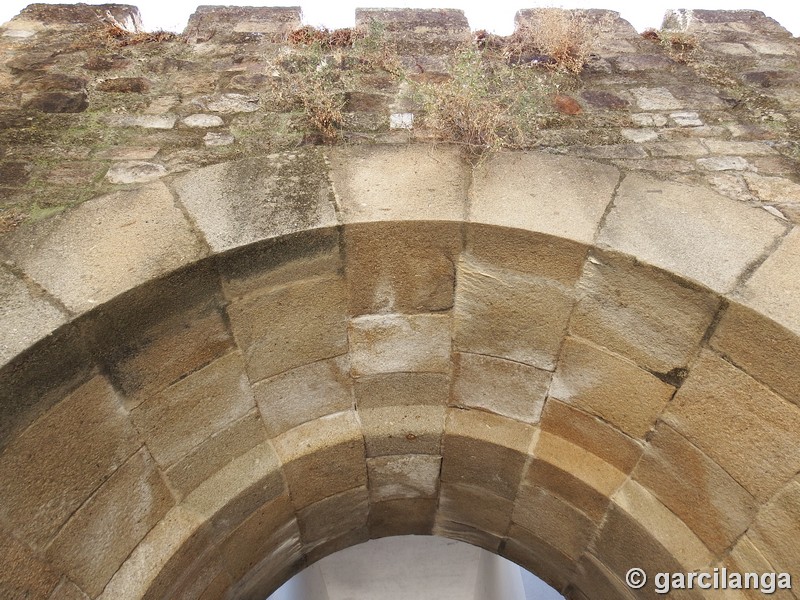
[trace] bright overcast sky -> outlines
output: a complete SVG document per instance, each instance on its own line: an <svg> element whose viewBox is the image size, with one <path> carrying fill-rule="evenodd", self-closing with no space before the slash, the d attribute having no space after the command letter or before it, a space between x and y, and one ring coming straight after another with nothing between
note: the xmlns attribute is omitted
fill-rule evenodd
<svg viewBox="0 0 800 600"><path fill-rule="evenodd" d="M666 8L697 8L724 9L757 8L778 21L796 36L800 36L800 3L780 0L688 0L681 4L642 0L573 0L569 1L503 0L462 1L456 0L409 1L387 0L374 2L369 0L353 1L309 0L252 2L231 0L213 0L204 3L274 6L302 5L305 23L316 25L324 25L330 28L345 27L354 24L354 7L378 7L459 8L464 10L473 29L486 29L501 34L509 34L513 28L513 18L517 9L541 6L558 6L568 8L604 8L619 11L639 32L649 27L658 28ZM197 5L196 0L140 0L134 3L140 8L145 28L149 30L159 29L182 31L190 15ZM29 3L17 0L0 0L0 23L5 23ZM38 0L54 4L53 0Z"/></svg>

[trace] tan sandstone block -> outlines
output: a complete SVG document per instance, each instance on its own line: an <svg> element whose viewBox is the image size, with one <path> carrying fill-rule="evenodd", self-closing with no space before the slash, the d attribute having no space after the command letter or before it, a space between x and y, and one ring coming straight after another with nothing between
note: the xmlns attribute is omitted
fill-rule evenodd
<svg viewBox="0 0 800 600"><path fill-rule="evenodd" d="M572 285L580 277L589 247L583 244L549 235L511 228L479 224L468 224L466 228L466 254L470 261L494 265L496 268L520 272L553 280L565 285Z"/></svg>
<svg viewBox="0 0 800 600"><path fill-rule="evenodd" d="M508 530L514 505L513 501L487 491L481 487L448 483L443 483L441 490L437 515L437 519L446 522L459 523L473 528L479 531L502 538Z"/></svg>
<svg viewBox="0 0 800 600"><path fill-rule="evenodd" d="M166 513L173 506L173 499L147 450L140 450L115 472L99 489L70 519L58 533L46 551L51 561L62 569L92 597L97 596L131 552L147 533Z"/></svg>
<svg viewBox="0 0 800 600"><path fill-rule="evenodd" d="M209 541L201 518L180 505L168 512L137 546L114 575L98 599L103 600L149 600L162 597L161 592L165 592L177 578L190 569L208 546Z"/></svg>
<svg viewBox="0 0 800 600"><path fill-rule="evenodd" d="M342 536L326 543L319 545L305 555L306 563L310 565L329 555L352 546L366 542L370 539L368 527L364 527L356 530L353 530Z"/></svg>
<svg viewBox="0 0 800 600"><path fill-rule="evenodd" d="M443 482L456 483L479 486L490 492L510 500L515 497L531 445L537 432L534 428L506 418L475 410L448 409L442 455L443 461L441 478Z"/></svg>
<svg viewBox="0 0 800 600"><path fill-rule="evenodd" d="M756 503L752 496L716 463L668 426L660 422L641 460L632 475L633 479L650 490L663 504L681 518L712 551L719 554L731 545L748 526L756 509Z"/></svg>
<svg viewBox="0 0 800 600"><path fill-rule="evenodd" d="M137 406L131 413L131 419L154 457L161 466L169 466L181 459L212 435L222 430L254 408L255 404L241 356L238 352L232 352L175 383Z"/></svg>
<svg viewBox="0 0 800 600"><path fill-rule="evenodd" d="M199 259L206 253L181 211L176 207L169 191L163 183L157 182L140 188L117 192L91 200L59 215L39 222L38 226L22 229L2 244L11 259L29 275L58 298L73 312L82 313L137 285Z"/></svg>
<svg viewBox="0 0 800 600"><path fill-rule="evenodd" d="M231 303L228 310L234 334L246 357L247 367L251 381L255 382L308 363L341 355L347 351L346 313L346 292L343 280L337 276L325 276L250 294Z"/></svg>
<svg viewBox="0 0 800 600"><path fill-rule="evenodd" d="M591 452L558 436L542 431L538 437L533 452L534 459L527 466L519 496L529 487L539 487L571 504L599 524L606 511L611 496L626 479L627 475Z"/></svg>
<svg viewBox="0 0 800 600"><path fill-rule="evenodd" d="M453 404L457 406L482 409L521 421L533 424L539 420L552 375L549 371L545 371L527 365L488 356L464 353L455 353L455 373L453 393Z"/></svg>
<svg viewBox="0 0 800 600"><path fill-rule="evenodd" d="M769 562L747 533L741 537L728 556L722 566L726 567L729 572L746 573L769 573L776 572L777 567ZM770 597L776 600L794 600L797 596L790 591L777 589ZM742 594L752 600L763 599L764 595L757 590L751 590ZM796 588L794 573L791 584Z"/></svg>
<svg viewBox="0 0 800 600"><path fill-rule="evenodd" d="M448 373L450 368L451 318L447 314L419 314L417 315L371 315L351 319L348 329L352 367L352 375L356 377L392 372L431 372Z"/></svg>
<svg viewBox="0 0 800 600"><path fill-rule="evenodd" d="M307 563L302 551L299 535L296 531L296 525L292 523L276 534L271 544L262 551L263 558L251 567L249 571L244 575L229 588L227 597L238 600L262 600L268 597L279 587L304 568Z"/></svg>
<svg viewBox="0 0 800 600"><path fill-rule="evenodd" d="M751 527L748 535L764 556L777 570L791 573L796 578L800 572L800 559L797 542L800 537L800 481L796 478L781 490L759 511L755 521Z"/></svg>
<svg viewBox="0 0 800 600"><path fill-rule="evenodd" d="M269 436L274 437L302 423L330 414L351 409L354 403L349 374L350 367L347 355L299 367L260 382L252 388Z"/></svg>
<svg viewBox="0 0 800 600"><path fill-rule="evenodd" d="M456 258L461 248L460 224L454 223L405 222L352 225L344 229L346 272L350 294L350 315L382 313L421 313L445 310L452 307L454 299Z"/></svg>
<svg viewBox="0 0 800 600"><path fill-rule="evenodd" d="M704 285L717 292L730 292L744 271L768 249L785 230L784 224L765 212L699 187L663 181L642 175L628 175L618 189L613 207L606 219L598 238L598 245L632 255L642 261L677 274Z"/></svg>
<svg viewBox="0 0 800 600"><path fill-rule="evenodd" d="M574 569L574 560L549 543L549 541L530 531L516 524L511 524L505 545L500 554L506 558L513 561L537 576L558 591L564 591Z"/></svg>
<svg viewBox="0 0 800 600"><path fill-rule="evenodd" d="M286 495L288 490L281 469L281 463L271 443L265 442L227 464L185 498L182 505L201 517L212 529L208 532L218 538L223 538L247 519L260 507L278 497Z"/></svg>
<svg viewBox="0 0 800 600"><path fill-rule="evenodd" d="M444 519L437 515L433 530L433 534L439 536L464 542L484 549L497 555L503 538L480 530L470 526Z"/></svg>
<svg viewBox="0 0 800 600"><path fill-rule="evenodd" d="M389 373L358 378L354 384L354 394L359 411L370 408L409 406L414 405L445 406L448 401L450 389L450 377L444 374L428 373Z"/></svg>
<svg viewBox="0 0 800 600"><path fill-rule="evenodd" d="M407 454L439 454L442 434L444 430L445 416L445 408L440 406L412 405L358 410L364 433L367 455L371 457L384 455Z"/></svg>
<svg viewBox="0 0 800 600"><path fill-rule="evenodd" d="M219 598L221 594L230 584L230 579L224 569L222 558L217 550L213 548L202 553L200 559L190 564L187 571L176 574L176 579L164 586L164 591L161 597L179 600L199 600L203 598ZM215 588L217 595L212 594ZM220 589L222 582L224 586Z"/></svg>
<svg viewBox="0 0 800 600"><path fill-rule="evenodd" d="M319 149L307 148L278 153L259 158L217 164L194 170L178 178L173 184L179 198L215 253L246 245L262 239L313 228L335 225L336 221L333 199L326 176L326 169L322 153Z"/></svg>
<svg viewBox="0 0 800 600"><path fill-rule="evenodd" d="M575 561L585 550L597 526L595 522L571 504L526 481L521 486L514 503L512 519L514 523L532 532Z"/></svg>
<svg viewBox="0 0 800 600"><path fill-rule="evenodd" d="M662 416L664 420L728 472L749 492L759 500L768 498L787 481L800 470L800 447L796 442L796 432L800 430L800 408L776 395L741 371L710 352L703 352L693 367L688 378Z"/></svg>
<svg viewBox="0 0 800 600"><path fill-rule="evenodd" d="M794 404L800 405L800 372L797 368L797 358L800 354L800 337L766 317L751 309L736 303L731 303L722 317L710 341L711 346L758 381L763 383Z"/></svg>
<svg viewBox="0 0 800 600"><path fill-rule="evenodd" d="M436 496L438 489L441 461L441 457L417 454L393 455L367 459L367 464L369 483L370 501L376 502L401 498L431 498Z"/></svg>
<svg viewBox="0 0 800 600"><path fill-rule="evenodd" d="M581 159L534 152L501 152L493 154L475 170L474 181L471 192L470 221L523 229L539 232L588 244L593 241L597 228L619 180L619 171L613 167Z"/></svg>
<svg viewBox="0 0 800 600"><path fill-rule="evenodd" d="M58 587L54 590L49 599L50 600L89 600L89 596L87 595L71 581L64 579Z"/></svg>
<svg viewBox="0 0 800 600"><path fill-rule="evenodd" d="M556 358L574 302L572 289L551 280L525 275L515 271L499 269L493 266L462 259L458 268L454 324L454 348L460 351L499 357L531 365L541 369L552 370L555 366Z"/></svg>
<svg viewBox="0 0 800 600"><path fill-rule="evenodd" d="M177 493L179 497L184 497L227 464L267 440L266 431L257 410L253 410L224 429L214 434L164 472L171 486Z"/></svg>
<svg viewBox="0 0 800 600"><path fill-rule="evenodd" d="M468 165L462 161L458 148L442 146L370 145L332 148L329 153L331 164L330 174L345 223L400 220L462 221L466 210L467 191L470 180Z"/></svg>
<svg viewBox="0 0 800 600"><path fill-rule="evenodd" d="M36 549L43 549L75 510L134 453L140 444L114 391L104 378L96 376L64 399L36 421L6 447L0 458L0 519Z"/></svg>
<svg viewBox="0 0 800 600"><path fill-rule="evenodd" d="M598 416L616 426L631 437L642 438L654 426L656 419L676 389L623 358L592 344L569 336L565 341L550 390L551 397L577 406Z"/></svg>
<svg viewBox="0 0 800 600"><path fill-rule="evenodd" d="M318 546L329 542L349 532L366 526L369 510L369 494L366 487L360 487L331 496L304 508L297 513L301 537L304 547L304 551L309 551Z"/></svg>
<svg viewBox="0 0 800 600"><path fill-rule="evenodd" d="M12 358L66 322L66 317L61 310L29 286L5 267L0 264L0 365L4 365Z"/></svg>
<svg viewBox="0 0 800 600"><path fill-rule="evenodd" d="M585 553L578 562L573 580L573 584L583 591L586 598L592 597L614 599L635 600L632 590L622 580L617 577L596 557L589 553Z"/></svg>
<svg viewBox="0 0 800 600"><path fill-rule="evenodd" d="M309 230L268 239L217 256L217 264L222 277L222 285L227 298L234 300L251 293L304 280L339 274L343 272L343 263L340 250L340 235L338 229L334 227Z"/></svg>
<svg viewBox="0 0 800 600"><path fill-rule="evenodd" d="M219 276L211 264L203 263L198 266L180 271L165 278L153 281L134 290L94 311L86 327L94 342L98 361L106 367L115 386L124 393L127 408L132 408L159 391L192 373L234 349L234 341L230 334L222 308L224 302L219 283Z"/></svg>
<svg viewBox="0 0 800 600"><path fill-rule="evenodd" d="M0 574L0 594L3 598L33 600L47 600L61 578L61 574L56 571L53 566L44 562L39 558L26 546L4 531L0 531Z"/></svg>
<svg viewBox="0 0 800 600"><path fill-rule="evenodd" d="M747 281L745 285L736 295L742 298L743 302L770 317L796 334L800 336L800 284L795 276L800 268L800 229L795 228L789 234Z"/></svg>
<svg viewBox="0 0 800 600"><path fill-rule="evenodd" d="M649 370L666 374L675 369L688 367L716 313L719 301L710 293L677 281L664 272L618 256L595 252L587 262L578 285L579 299L570 322L570 331L629 359Z"/></svg>
<svg viewBox="0 0 800 600"><path fill-rule="evenodd" d="M372 539L382 537L404 535L432 535L432 531L437 507L437 499L419 498L400 498L371 504L369 516L369 532Z"/></svg>
<svg viewBox="0 0 800 600"><path fill-rule="evenodd" d="M541 426L542 430L551 433L587 450L627 474L633 469L642 453L642 445L606 422L577 408L549 398L542 413Z"/></svg>
<svg viewBox="0 0 800 600"><path fill-rule="evenodd" d="M367 485L364 440L357 416L352 410L323 417L291 429L274 440L275 447L283 465L283 470L288 483L293 504L298 509L342 491Z"/></svg>
<svg viewBox="0 0 800 600"><path fill-rule="evenodd" d="M284 494L264 504L237 527L219 546L226 569L234 581L239 580L255 566L284 544L295 544L299 542L299 532L293 508L288 496Z"/></svg>

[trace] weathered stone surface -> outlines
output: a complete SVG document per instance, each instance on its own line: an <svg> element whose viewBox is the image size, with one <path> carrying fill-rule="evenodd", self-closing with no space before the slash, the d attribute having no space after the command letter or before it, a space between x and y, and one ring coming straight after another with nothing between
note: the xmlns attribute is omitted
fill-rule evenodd
<svg viewBox="0 0 800 600"><path fill-rule="evenodd" d="M265 441L221 468L215 474L187 496L181 505L201 516L209 528L208 533L216 539L222 539L226 537L265 504L287 495L286 484L281 472L281 462L272 444Z"/></svg>
<svg viewBox="0 0 800 600"><path fill-rule="evenodd" d="M263 7L241 6L199 6L190 17L185 32L193 43L207 41L219 33L226 32L276 34L286 34L301 25L301 12L299 7Z"/></svg>
<svg viewBox="0 0 800 600"><path fill-rule="evenodd" d="M583 513L572 505L540 488L531 485L523 483L515 500L512 518L514 523L532 532L564 554L574 560L584 552L597 525Z"/></svg>
<svg viewBox="0 0 800 600"><path fill-rule="evenodd" d="M414 315L370 315L351 319L348 328L352 366L351 372L354 377L394 372L449 372L451 337L450 333L451 319L449 315L441 314L418 314Z"/></svg>
<svg viewBox="0 0 800 600"><path fill-rule="evenodd" d="M166 169L160 164L146 162L132 161L114 164L106 173L106 178L111 183L117 184L148 183L156 180L167 174Z"/></svg>
<svg viewBox="0 0 800 600"><path fill-rule="evenodd" d="M730 303L715 330L710 342L712 347L723 354L732 362L760 382L765 384L789 401L800 406L800 373L796 367L797 358L800 354L800 339L790 331L755 311L736 303Z"/></svg>
<svg viewBox="0 0 800 600"><path fill-rule="evenodd" d="M722 157L716 157L700 158L695 161L700 167L708 171L742 171L750 169L750 165L744 157L732 156L724 156Z"/></svg>
<svg viewBox="0 0 800 600"><path fill-rule="evenodd" d="M483 548L493 553L498 553L503 538L464 524L441 518L437 515L432 534L460 541L479 547Z"/></svg>
<svg viewBox="0 0 800 600"><path fill-rule="evenodd" d="M344 223L371 221L406 220L462 220L466 209L467 187L469 183L468 166L461 160L457 149L444 147L430 148L421 153L415 146L356 146L330 149L331 176Z"/></svg>
<svg viewBox="0 0 800 600"><path fill-rule="evenodd" d="M48 600L89 600L89 596L87 595L71 581L64 579L53 592Z"/></svg>
<svg viewBox="0 0 800 600"><path fill-rule="evenodd" d="M585 243L591 242L619 179L619 173L615 168L579 159L529 152L525 153L501 153L492 155L476 171L472 188L469 221L474 222L514 227L544 233Z"/></svg>
<svg viewBox="0 0 800 600"><path fill-rule="evenodd" d="M472 261L462 258L458 268L454 328L454 348L460 351L499 357L528 364L541 369L552 370L574 302L571 288L554 282Z"/></svg>
<svg viewBox="0 0 800 600"><path fill-rule="evenodd" d="M456 353L455 358L455 369L453 389L453 403L457 406L482 409L504 416L532 424L538 422L548 389L552 373L519 363L482 355L462 353Z"/></svg>
<svg viewBox="0 0 800 600"><path fill-rule="evenodd" d="M551 397L577 406L611 423L630 436L642 439L655 424L656 419L676 389L621 357L592 344L569 336L564 342L549 393Z"/></svg>
<svg viewBox="0 0 800 600"><path fill-rule="evenodd" d="M291 429L274 440L276 450L284 466L283 470L288 483L293 505L299 510L317 501L342 491L367 484L365 461L364 439L358 419L353 410L323 417Z"/></svg>
<svg viewBox="0 0 800 600"><path fill-rule="evenodd" d="M581 92L581 97L592 106L596 108L602 108L616 110L627 108L630 105L628 101L610 92L601 90L585 90Z"/></svg>
<svg viewBox="0 0 800 600"><path fill-rule="evenodd" d="M311 550L317 546L331 541L349 532L366 526L369 512L369 495L366 487L359 487L329 497L306 507L298 512L298 520L301 538L305 550Z"/></svg>
<svg viewBox="0 0 800 600"><path fill-rule="evenodd" d="M441 438L444 429L445 411L444 406L414 405L390 406L372 408L359 408L358 412L362 424L368 457L401 454L439 454Z"/></svg>
<svg viewBox="0 0 800 600"><path fill-rule="evenodd" d="M579 300L570 322L571 332L632 360L646 369L666 375L671 371L686 367L690 362L713 319L720 301L709 293L676 281L668 274L614 255L594 254L586 264L582 277L578 284Z"/></svg>
<svg viewBox="0 0 800 600"><path fill-rule="evenodd" d="M511 500L492 493L481 487L449 483L444 483L442 486L437 514L437 520L463 524L490 535L502 537L506 534L509 526L514 505Z"/></svg>
<svg viewBox="0 0 800 600"><path fill-rule="evenodd" d="M628 476L601 458L578 445L543 430L538 436L533 452L534 459L527 465L519 495L535 487L545 490L550 494L569 503L598 524L604 515L608 505L610 497Z"/></svg>
<svg viewBox="0 0 800 600"><path fill-rule="evenodd" d="M674 157L701 156L707 155L709 151L704 144L697 140L680 140L682 141L651 143L645 146L650 155L656 157Z"/></svg>
<svg viewBox="0 0 800 600"><path fill-rule="evenodd" d="M795 333L800 335L800 283L794 275L800 267L800 229L795 228L789 234L747 281L743 288L737 294L744 303L762 312Z"/></svg>
<svg viewBox="0 0 800 600"><path fill-rule="evenodd" d="M346 273L350 295L350 314L355 315L382 313L414 313L440 311L452 307L454 300L456 258L461 248L460 226L453 223L415 223L381 223L365 225L356 224L344 227L344 240L346 259Z"/></svg>
<svg viewBox="0 0 800 600"><path fill-rule="evenodd" d="M638 106L641 110L652 111L672 110L683 108L683 103L676 98L668 89L659 87L651 88L640 87L628 90L633 95Z"/></svg>
<svg viewBox="0 0 800 600"><path fill-rule="evenodd" d="M189 128L210 128L223 126L224 122L222 118L217 115L213 115L198 113L187 116L180 121Z"/></svg>
<svg viewBox="0 0 800 600"><path fill-rule="evenodd" d="M170 466L182 458L213 434L220 431L249 412L255 405L241 356L238 352L233 352L217 360L179 381L140 404L131 413L131 419L156 460L162 467Z"/></svg>
<svg viewBox="0 0 800 600"><path fill-rule="evenodd" d="M257 96L233 93L220 94L200 97L193 100L193 103L197 105L205 111L223 113L221 114L249 113L259 110L259 99Z"/></svg>
<svg viewBox="0 0 800 600"><path fill-rule="evenodd" d="M33 287L28 285L4 266L0 265L0 364L4 364L37 341L47 335L67 321L62 311Z"/></svg>
<svg viewBox="0 0 800 600"><path fill-rule="evenodd" d="M83 504L97 487L109 478L138 447L139 443L113 389L102 377L97 376L65 398L10 443L0 458L0 479L5 483L0 490L0 519L36 549L43 549L75 510Z"/></svg>
<svg viewBox="0 0 800 600"><path fill-rule="evenodd" d="M107 303L93 312L83 324L96 353L96 359L108 372L115 386L123 392L127 408L133 408L147 398L231 351L235 345L219 307L223 302L218 276L213 268L205 263L147 283Z"/></svg>
<svg viewBox="0 0 800 600"><path fill-rule="evenodd" d="M749 534L745 534L739 540L728 556L724 564L730 572L745 573L770 573L775 571L779 567L771 565L751 539ZM777 600L795 600L796 596L790 591L777 589L771 596ZM752 591L746 598L755 598L761 594L757 591ZM794 576L792 582L794 586Z"/></svg>
<svg viewBox="0 0 800 600"><path fill-rule="evenodd" d="M42 222L38 226L26 229L2 242L12 260L30 276L57 297L72 311L83 312L128 289L200 258L204 252L180 210L175 207L171 194L163 184L155 183L139 189L119 192L88 201L71 211Z"/></svg>
<svg viewBox="0 0 800 600"><path fill-rule="evenodd" d="M350 409L354 403L349 375L349 362L346 356L317 362L301 367L296 368L260 382L254 386L253 391L269 436L274 437L302 423L330 414Z"/></svg>
<svg viewBox="0 0 800 600"><path fill-rule="evenodd" d="M122 115L108 115L107 120L108 124L113 127L140 127L146 129L172 129L177 121L177 116L173 114L153 115L148 114L138 115L130 115L124 114Z"/></svg>
<svg viewBox="0 0 800 600"><path fill-rule="evenodd" d="M2 531L0 535L0 565L3 575L0 581L0 593L4 598L32 600L48 600L50 594L58 584L61 576L53 567L35 556L31 550L6 532Z"/></svg>
<svg viewBox="0 0 800 600"><path fill-rule="evenodd" d="M599 245L632 254L641 260L691 279L720 292L730 291L746 269L768 249L784 229L773 217L724 197L691 186L669 183L638 175L629 175L621 184L612 209L598 238Z"/></svg>
<svg viewBox="0 0 800 600"><path fill-rule="evenodd" d="M718 465L670 427L659 423L640 462L632 475L633 479L648 489L668 508L690 527L712 552L720 554L733 543L748 526L755 512L756 504L752 496Z"/></svg>
<svg viewBox="0 0 800 600"><path fill-rule="evenodd" d="M400 498L371 504L369 516L369 532L371 538L405 535L432 535L432 531L438 503L435 499L421 498Z"/></svg>
<svg viewBox="0 0 800 600"><path fill-rule="evenodd" d="M334 208L326 179L321 152L312 150L303 150L271 155L267 159L247 160L218 164L194 171L177 179L174 184L177 195L199 227L212 249L219 252L267 238L336 224Z"/></svg>
<svg viewBox="0 0 800 600"><path fill-rule="evenodd" d="M431 498L437 495L441 462L441 457L416 454L385 456L367 459L370 501L375 502L403 498Z"/></svg>
<svg viewBox="0 0 800 600"><path fill-rule="evenodd" d="M796 574L800 565L800 558L797 552L796 541L800 532L800 481L796 478L778 492L759 512L748 534L750 538L776 570Z"/></svg>
<svg viewBox="0 0 800 600"><path fill-rule="evenodd" d="M468 260L551 280L569 286L574 284L581 274L587 254L587 246L573 241L542 234L504 227L470 224L466 228L466 249L464 253Z"/></svg>
<svg viewBox="0 0 800 600"><path fill-rule="evenodd" d="M574 560L536 534L516 524L512 523L508 533L506 543L499 554L517 563L536 575L556 590L564 590L571 576L571 572L574 568Z"/></svg>
<svg viewBox="0 0 800 600"><path fill-rule="evenodd" d="M172 488L180 498L186 495L233 460L267 440L267 433L258 411L254 410L212 435L199 445L191 450L187 455L166 470L165 474Z"/></svg>
<svg viewBox="0 0 800 600"><path fill-rule="evenodd" d="M749 492L759 500L767 499L800 469L800 448L795 442L795 434L800 426L800 408L776 395L744 373L710 352L703 352L693 367L688 378L666 410L662 418L728 472Z"/></svg>
<svg viewBox="0 0 800 600"><path fill-rule="evenodd" d="M694 569L702 569L713 560L712 554L682 521L661 504L656 498L635 482L629 480L613 497L614 502L597 540L593 543L595 555L603 557L604 564L618 577L623 578L632 565L644 569L647 574L662 572L683 572ZM685 594L677 591L672 594L681 598L699 598L697 594ZM659 598L648 585L646 597Z"/></svg>
<svg viewBox="0 0 800 600"><path fill-rule="evenodd" d="M106 79L98 83L96 89L103 92L126 93L145 93L149 92L151 85L150 81L143 77L119 77L115 78Z"/></svg>
<svg viewBox="0 0 800 600"><path fill-rule="evenodd" d="M46 113L80 113L86 111L89 105L88 97L85 91L79 92L65 92L55 91L53 92L43 92L35 95L24 103L23 108Z"/></svg>
<svg viewBox="0 0 800 600"><path fill-rule="evenodd" d="M173 499L156 468L155 464L145 450L140 450L115 472L99 489L70 519L60 530L47 550L47 556L93 597L99 594L113 575L131 552L153 526L160 520L173 505Z"/></svg>
<svg viewBox="0 0 800 600"><path fill-rule="evenodd" d="M582 448L597 456L624 473L630 473L640 458L642 451L642 444L626 435L603 420L562 402L549 398L542 413L541 426L543 432L548 432Z"/></svg>
<svg viewBox="0 0 800 600"><path fill-rule="evenodd" d="M442 453L443 459L441 478L443 482L473 485L510 500L514 499L535 433L533 428L510 419L475 410L448 409Z"/></svg>
<svg viewBox="0 0 800 600"><path fill-rule="evenodd" d="M335 275L328 275L247 295L232 302L228 307L228 313L235 336L246 357L248 375L253 383L263 379L311 362L341 355L347 350L346 292L343 280Z"/></svg>
<svg viewBox="0 0 800 600"><path fill-rule="evenodd" d="M430 373L389 373L359 378L355 381L354 392L357 405L359 411L370 408L418 405L445 406L449 397L450 378L446 375Z"/></svg>
<svg viewBox="0 0 800 600"><path fill-rule="evenodd" d="M633 591L623 581L617 577L596 557L590 553L586 553L581 558L576 567L573 583L589 598L595 595L602 598L616 598L624 600L634 600Z"/></svg>
<svg viewBox="0 0 800 600"><path fill-rule="evenodd" d="M237 140L233 134L226 132L207 132L203 138L204 144L208 147L216 147L227 146L232 144Z"/></svg>

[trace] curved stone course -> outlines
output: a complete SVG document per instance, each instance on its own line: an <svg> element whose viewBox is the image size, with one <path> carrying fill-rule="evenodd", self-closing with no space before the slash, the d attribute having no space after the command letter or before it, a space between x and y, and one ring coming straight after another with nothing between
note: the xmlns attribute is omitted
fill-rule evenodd
<svg viewBox="0 0 800 600"><path fill-rule="evenodd" d="M791 221L690 180L677 181L627 168L626 145L565 155L539 151L496 152L473 166L451 145L415 143L302 148L199 167L100 196L1 238L0 399L0 596L12 598L193 599L264 598L296 572L332 552L375 537L409 534L439 535L472 543L514 560L574 599L659 597L650 586L637 592L625 587L624 574L633 566L655 572L704 570L785 571L800 579L800 339L797 228ZM275 19L290 22L288 9L203 9L189 23L201 44L208 14L229 20L235 32L272 31ZM718 597L698 589L673 591L675 598ZM446 12L441 31L459 30L457 15ZM756 598L757 592L727 590L726 598ZM695 22L711 28L711 14L699 11Z"/></svg>

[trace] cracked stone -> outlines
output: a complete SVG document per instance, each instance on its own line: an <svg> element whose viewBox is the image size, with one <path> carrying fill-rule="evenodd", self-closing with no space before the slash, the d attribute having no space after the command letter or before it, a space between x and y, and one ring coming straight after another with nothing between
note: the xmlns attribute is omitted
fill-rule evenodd
<svg viewBox="0 0 800 600"><path fill-rule="evenodd" d="M750 164L743 157L729 156L711 157L697 159L696 163L702 168L709 171L725 171L729 170L742 171L750 168Z"/></svg>
<svg viewBox="0 0 800 600"><path fill-rule="evenodd" d="M177 115L110 115L108 119L109 125L119 127L140 127L150 129L169 129L173 128L177 120Z"/></svg>
<svg viewBox="0 0 800 600"><path fill-rule="evenodd" d="M216 112L226 114L244 112L254 112L258 110L259 99L257 97L234 93L228 93L220 95L202 98L194 102L198 104L208 111Z"/></svg>
<svg viewBox="0 0 800 600"><path fill-rule="evenodd" d="M634 96L639 107L644 110L670 110L679 109L683 107L682 103L666 88L634 88L630 90Z"/></svg>
<svg viewBox="0 0 800 600"><path fill-rule="evenodd" d="M658 137L658 133L651 129L622 129L620 133L625 138L631 141L639 143L656 140Z"/></svg>
<svg viewBox="0 0 800 600"><path fill-rule="evenodd" d="M234 143L235 139L233 135L229 133L216 133L208 132L204 137L204 142L206 146L226 146Z"/></svg>
<svg viewBox="0 0 800 600"><path fill-rule="evenodd" d="M695 127L704 125L703 121L699 117L698 113L694 112L680 112L678 113L671 113L670 116L677 125L683 127Z"/></svg>
<svg viewBox="0 0 800 600"><path fill-rule="evenodd" d="M631 114L631 120L637 125L644 127L662 127L667 125L668 121L666 117L660 114L640 113Z"/></svg>

